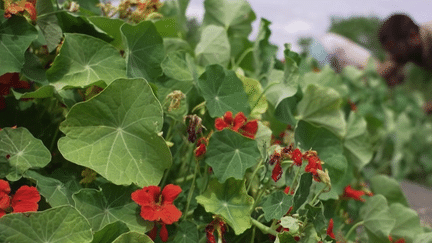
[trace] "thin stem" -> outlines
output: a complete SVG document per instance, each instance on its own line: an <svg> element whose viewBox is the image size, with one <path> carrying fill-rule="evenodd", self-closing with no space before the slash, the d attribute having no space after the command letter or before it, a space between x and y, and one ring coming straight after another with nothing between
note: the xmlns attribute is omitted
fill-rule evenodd
<svg viewBox="0 0 432 243"><path fill-rule="evenodd" d="M256 174L261 167L262 169L262 166L261 166L264 160L262 158L253 172L249 183L246 191L249 192L250 189L253 182L253 180L256 175Z"/></svg>
<svg viewBox="0 0 432 243"><path fill-rule="evenodd" d="M190 175L189 175L185 177L176 179L174 182L175 184L179 184L189 180L193 179L194 175L192 174Z"/></svg>
<svg viewBox="0 0 432 243"><path fill-rule="evenodd" d="M294 184L295 186L296 180L297 180L301 170L301 167L299 167L295 173L295 176L292 182L290 187L290 191L294 189Z"/></svg>
<svg viewBox="0 0 432 243"><path fill-rule="evenodd" d="M359 226L360 226L364 224L364 221L361 221L357 223L351 227L351 228L346 235L346 237L344 238L349 239L350 234Z"/></svg>
<svg viewBox="0 0 432 243"><path fill-rule="evenodd" d="M314 206L315 203L318 198L325 190L328 186L326 184L315 196L310 203L310 205Z"/></svg>
<svg viewBox="0 0 432 243"><path fill-rule="evenodd" d="M51 142L49 151L50 151L52 154L53 150L57 136L58 136L59 129L58 126L55 132Z"/></svg>
<svg viewBox="0 0 432 243"><path fill-rule="evenodd" d="M252 230L252 232L251 243L254 243L254 240L256 228L255 225Z"/></svg>
<svg viewBox="0 0 432 243"><path fill-rule="evenodd" d="M183 218L186 218L188 210L189 210L190 204L193 194L195 187L195 183L196 177L199 167L199 161L196 161L195 169L194 171L192 183L188 194L186 207L184 212Z"/></svg>
<svg viewBox="0 0 432 243"><path fill-rule="evenodd" d="M271 234L275 236L277 236L278 232L277 232L269 227L263 224L251 217L251 223L259 229L265 234Z"/></svg>
<svg viewBox="0 0 432 243"><path fill-rule="evenodd" d="M65 10L57 10L59 11L55 11L39 15L36 17L40 18L54 14L64 12L68 12Z"/></svg>
<svg viewBox="0 0 432 243"><path fill-rule="evenodd" d="M255 208L259 201L261 197L265 190L265 188L262 188L259 192L256 198L254 203L253 208Z"/></svg>
<svg viewBox="0 0 432 243"><path fill-rule="evenodd" d="M254 48L249 48L245 50L239 58L236 63L234 67L236 67L240 66L241 63L248 53L249 54L252 50L253 52Z"/></svg>

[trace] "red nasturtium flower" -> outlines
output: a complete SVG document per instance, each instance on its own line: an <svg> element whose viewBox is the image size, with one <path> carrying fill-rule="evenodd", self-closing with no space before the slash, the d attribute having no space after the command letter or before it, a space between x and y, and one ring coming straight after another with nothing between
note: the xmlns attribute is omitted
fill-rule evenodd
<svg viewBox="0 0 432 243"><path fill-rule="evenodd" d="M8 196L11 190L8 182L0 179L0 217L4 216L8 212L12 212L17 213L26 212L37 211L38 207L38 203L40 199L40 195L35 187L30 187L25 185L20 187L12 197Z"/></svg>
<svg viewBox="0 0 432 243"><path fill-rule="evenodd" d="M326 232L328 236L329 235L332 239L335 239L335 236L333 232L333 228L334 224L333 219L330 219L328 227Z"/></svg>
<svg viewBox="0 0 432 243"><path fill-rule="evenodd" d="M206 147L208 144L208 142L206 138L204 136L197 141L197 146L195 150L194 149L195 157L198 159L202 158L206 152Z"/></svg>
<svg viewBox="0 0 432 243"><path fill-rule="evenodd" d="M226 231L226 227L225 222L221 219L217 217L211 222L211 223L207 225L205 229L206 231L207 243L216 243L216 239L214 233L215 230L217 230L218 234L219 241L218 242L226 243L226 241L224 237L224 235Z"/></svg>
<svg viewBox="0 0 432 243"><path fill-rule="evenodd" d="M132 200L141 206L141 212L140 214L143 219L150 221L155 221L161 223L162 227L160 232L160 236L163 242L167 241L168 237L168 232L165 225L167 224L171 224L178 221L182 215L181 211L177 209L173 202L176 198L182 191L180 187L176 185L169 184L161 191L160 187L156 186L151 186L145 187L134 192L131 195ZM149 236L155 235L157 233L157 229L153 228L153 229L149 234Z"/></svg>
<svg viewBox="0 0 432 243"><path fill-rule="evenodd" d="M308 172L312 174L314 180L320 182L320 179L317 170L323 170L322 168L321 161L317 155L315 151L308 151L302 156L308 160L308 164L305 168L305 172Z"/></svg>
<svg viewBox="0 0 432 243"><path fill-rule="evenodd" d="M361 198L365 193L364 191L356 190L351 187L351 185L349 185L345 187L344 192L342 197L345 198L351 198L355 200L365 202L365 199Z"/></svg>
<svg viewBox="0 0 432 243"><path fill-rule="evenodd" d="M272 171L272 176L271 176L274 181L276 182L281 178L282 174L282 169L281 164L279 161L275 166Z"/></svg>
<svg viewBox="0 0 432 243"><path fill-rule="evenodd" d="M245 136L254 139L257 131L258 129L258 125L257 120L247 121L247 119L245 115L241 112L237 113L233 119L233 115L231 111L227 111L223 117L224 118L217 118L215 121L215 128L220 131L226 128L228 128Z"/></svg>
<svg viewBox="0 0 432 243"><path fill-rule="evenodd" d="M290 153L291 157L291 158L293 161L295 165L300 166L302 165L302 158L303 156L300 150L298 148L296 149Z"/></svg>
<svg viewBox="0 0 432 243"><path fill-rule="evenodd" d="M32 19L30 20L36 21L37 16L36 7L35 9L36 1L37 0L22 0L15 2L5 1L5 10L4 17L7 18L11 18L13 14L14 15L19 14L17 13L24 14L28 14L28 16Z"/></svg>

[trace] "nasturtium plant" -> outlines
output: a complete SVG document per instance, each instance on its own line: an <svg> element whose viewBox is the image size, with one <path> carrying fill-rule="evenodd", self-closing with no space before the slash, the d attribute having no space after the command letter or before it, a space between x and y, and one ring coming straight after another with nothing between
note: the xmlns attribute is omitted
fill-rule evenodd
<svg viewBox="0 0 432 243"><path fill-rule="evenodd" d="M186 16L189 0L120 0L118 6L97 0L60 1L56 0L0 0L0 181L0 241L13 243L54 242L104 243L113 242L260 242L264 243L405 242L429 242L431 228L420 223L419 214L411 209L398 181L404 178L424 178L422 182L432 181L430 160L432 141L432 124L423 111L424 98L418 94L387 86L371 62L363 71L351 66L337 73L329 65L322 65L307 54L294 52L290 44L284 44L283 59L277 60L278 46L271 42L272 26L269 20L261 18L256 37L250 36L256 16L247 0L203 0L205 10L203 23Z"/></svg>

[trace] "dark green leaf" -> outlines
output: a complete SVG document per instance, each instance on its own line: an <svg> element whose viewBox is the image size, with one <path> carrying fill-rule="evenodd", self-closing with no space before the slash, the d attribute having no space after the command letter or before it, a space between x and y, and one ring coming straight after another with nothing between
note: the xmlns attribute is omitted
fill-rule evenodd
<svg viewBox="0 0 432 243"><path fill-rule="evenodd" d="M126 48L125 52L127 65L127 73L128 77L142 77L150 81L163 74L162 73L161 63L164 58L164 50L162 37L158 33L154 24L150 21L144 21L136 25L132 25L125 23L120 29L122 34L123 42Z"/></svg>
<svg viewBox="0 0 432 243"><path fill-rule="evenodd" d="M206 67L206 71L199 78L198 85L202 92L202 94L206 101L206 106L208 109L211 117L222 117L227 111L231 111L234 115L241 111L247 116L250 111L248 104L248 98L243 88L243 84L233 71L224 69L221 65L211 65Z"/></svg>
<svg viewBox="0 0 432 243"><path fill-rule="evenodd" d="M28 50L25 54L25 62L23 68L21 72L25 77L32 81L34 81L40 84L46 85L48 82L46 75L46 71L42 65L38 57L34 54L29 51Z"/></svg>
<svg viewBox="0 0 432 243"><path fill-rule="evenodd" d="M205 162L212 167L215 176L221 182L225 182L228 178L232 177L236 179L243 179L246 170L256 164L260 157L260 153L257 147L256 141L246 137L229 129L225 129L219 132L216 132L211 136L207 150Z"/></svg>
<svg viewBox="0 0 432 243"><path fill-rule="evenodd" d="M312 175L309 173L305 173L301 175L299 185L294 196L293 203L293 208L292 213L295 213L306 201L308 197L310 192L310 188L312 184Z"/></svg>
<svg viewBox="0 0 432 243"><path fill-rule="evenodd" d="M232 227L236 235L243 233L246 230L251 227L251 222L250 217L254 200L252 197L247 194L244 181L230 178L224 184L220 184L217 180L210 181L208 188L204 193L196 198L199 204L200 204L204 207L206 211L221 216L228 225Z"/></svg>
<svg viewBox="0 0 432 243"><path fill-rule="evenodd" d="M93 237L93 239L91 243L103 243L112 242L118 237L122 234L125 233L129 231L129 229L126 224L120 221L115 222L107 225L103 228L95 233Z"/></svg>
<svg viewBox="0 0 432 243"><path fill-rule="evenodd" d="M278 220L287 213L289 209L292 205L292 197L286 194L283 191L279 190L269 195L263 204L262 208L263 208L264 215L266 220L269 221L273 219L277 219Z"/></svg>
<svg viewBox="0 0 432 243"><path fill-rule="evenodd" d="M150 237L145 234L143 234L136 232L128 232L119 236L113 243L153 243L153 242Z"/></svg>
<svg viewBox="0 0 432 243"><path fill-rule="evenodd" d="M31 42L37 38L38 34L37 30L31 25L27 21L24 17L14 16L8 19L3 17L0 17L0 56L2 57L0 60L0 76L6 73L20 72L24 64L25 60L25 53ZM3 16L5 11L0 10L0 16Z"/></svg>
<svg viewBox="0 0 432 243"><path fill-rule="evenodd" d="M57 18L55 14L53 14L54 10L53 5L51 0L38 0L36 3L36 9L38 16L37 20L37 24L40 28L43 34L48 47L48 51L51 52L56 49L57 45L60 43L62 36L62 30L59 25Z"/></svg>
<svg viewBox="0 0 432 243"><path fill-rule="evenodd" d="M125 49L122 41L122 36L120 31L120 27L126 22L120 19L112 19L100 16L93 16L88 18L89 21L93 24L99 28L104 31L114 39L110 42L110 43L118 49L120 50L124 50Z"/></svg>
<svg viewBox="0 0 432 243"><path fill-rule="evenodd" d="M187 221L182 221L179 225L178 230L173 241L173 242L178 243L182 243L199 242L199 237L197 227L194 223Z"/></svg>

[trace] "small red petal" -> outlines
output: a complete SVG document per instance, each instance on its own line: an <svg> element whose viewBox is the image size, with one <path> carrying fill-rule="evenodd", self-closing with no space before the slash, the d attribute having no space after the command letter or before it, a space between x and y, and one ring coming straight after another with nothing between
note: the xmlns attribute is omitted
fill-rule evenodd
<svg viewBox="0 0 432 243"><path fill-rule="evenodd" d="M168 231L165 224L162 224L162 226L160 232L160 237L163 242L166 242L167 241L169 237L168 236Z"/></svg>
<svg viewBox="0 0 432 243"><path fill-rule="evenodd" d="M291 158L292 156L292 160L293 160L295 165L300 166L302 165L302 158L303 156L300 150L299 149L295 149L292 153Z"/></svg>
<svg viewBox="0 0 432 243"><path fill-rule="evenodd" d="M156 239L158 229L157 228L155 224L154 226L150 232L149 231L148 235L153 241Z"/></svg>
<svg viewBox="0 0 432 243"><path fill-rule="evenodd" d="M356 190L351 187L351 185L349 185L345 187L343 197L347 198L351 198L355 200L364 202L366 200L362 198L361 198L365 193L362 191Z"/></svg>
<svg viewBox="0 0 432 243"><path fill-rule="evenodd" d="M145 220L152 221L156 221L160 220L160 216L157 211L156 206L142 206L141 209L140 216Z"/></svg>
<svg viewBox="0 0 432 243"><path fill-rule="evenodd" d="M222 129L226 128L230 126L221 118L217 118L215 121L215 128L220 131L220 130L224 130Z"/></svg>
<svg viewBox="0 0 432 243"><path fill-rule="evenodd" d="M160 194L160 188L157 186L147 186L149 187L145 187L142 189L137 190L131 194L131 196L132 200L136 202L137 204L141 206L154 205L158 199Z"/></svg>
<svg viewBox="0 0 432 243"><path fill-rule="evenodd" d="M199 158L199 157L203 156L206 152L206 148L205 144L200 144L195 150L195 157Z"/></svg>
<svg viewBox="0 0 432 243"><path fill-rule="evenodd" d="M25 12L26 10L28 14L29 12L30 18L34 21L35 21L37 17L37 13L35 7L32 3L26 2L25 5Z"/></svg>
<svg viewBox="0 0 432 243"><path fill-rule="evenodd" d="M242 127L241 126L242 134L243 135L250 138L254 139L258 129L258 124L256 120L251 120L253 121L250 121Z"/></svg>
<svg viewBox="0 0 432 243"><path fill-rule="evenodd" d="M405 241L402 237L402 239L399 239L395 242L393 243L405 243Z"/></svg>
<svg viewBox="0 0 432 243"><path fill-rule="evenodd" d="M173 202L176 198L181 192L182 191L181 187L177 185L170 184L165 186L162 192L163 201L162 202L163 205L172 204Z"/></svg>
<svg viewBox="0 0 432 243"><path fill-rule="evenodd" d="M327 235L328 235L333 239L335 239L335 236L333 232L333 228L334 224L333 219L330 219L328 227L327 232L326 231Z"/></svg>
<svg viewBox="0 0 432 243"><path fill-rule="evenodd" d="M233 115L231 111L227 111L224 115L223 118L224 122L229 126L233 125L234 119L233 120Z"/></svg>
<svg viewBox="0 0 432 243"><path fill-rule="evenodd" d="M234 120L232 130L236 131L240 128L246 123L247 119L245 115L241 112L238 112L235 117Z"/></svg>
<svg viewBox="0 0 432 243"><path fill-rule="evenodd" d="M7 181L0 179L0 192L5 192L3 193L9 194L11 190L9 185L8 181Z"/></svg>
<svg viewBox="0 0 432 243"><path fill-rule="evenodd" d="M271 176L274 181L276 182L281 178L282 174L282 169L280 163L276 163L276 164L272 172L272 176Z"/></svg>
<svg viewBox="0 0 432 243"><path fill-rule="evenodd" d="M12 203L13 212L22 212L37 211L38 207L38 203L40 199L40 195L36 188L37 187L21 186L16 192L14 196L13 195L12 200L11 205Z"/></svg>
<svg viewBox="0 0 432 243"><path fill-rule="evenodd" d="M290 189L290 187L288 186L284 189L284 193L287 194L289 193Z"/></svg>
<svg viewBox="0 0 432 243"><path fill-rule="evenodd" d="M10 207L10 196L7 194L3 192L0 192L0 210L5 210Z"/></svg>
<svg viewBox="0 0 432 243"><path fill-rule="evenodd" d="M173 205L164 205L162 208L161 212L160 210L160 218L163 222L164 223L169 225L179 220L182 214L183 213L179 210Z"/></svg>

